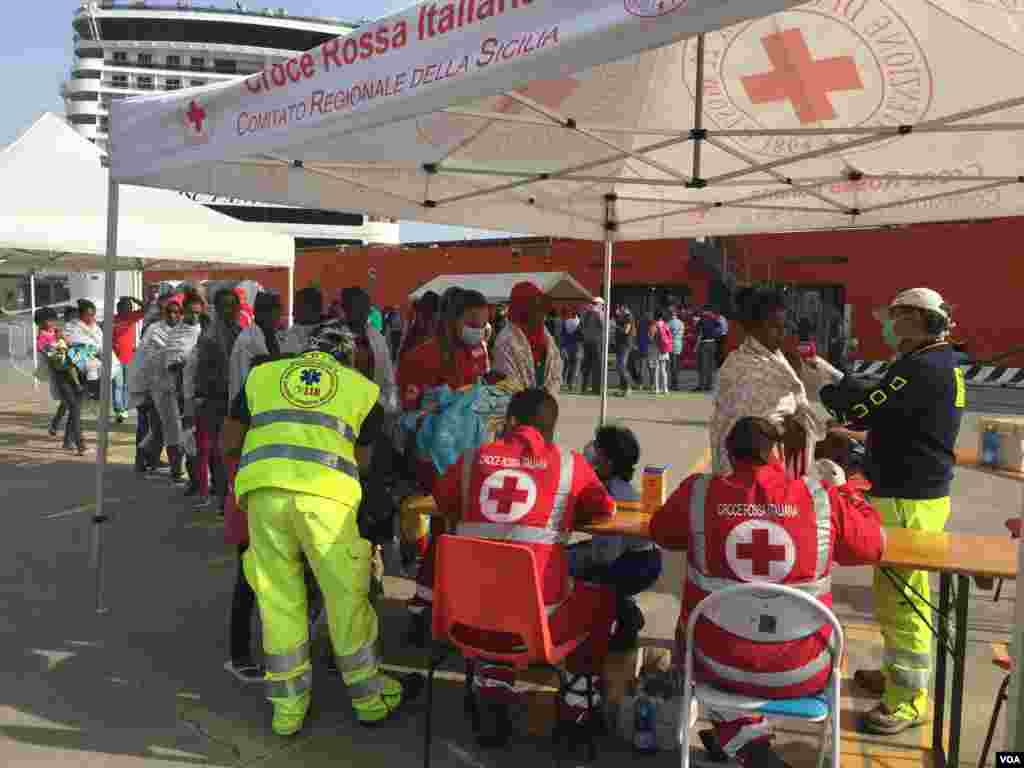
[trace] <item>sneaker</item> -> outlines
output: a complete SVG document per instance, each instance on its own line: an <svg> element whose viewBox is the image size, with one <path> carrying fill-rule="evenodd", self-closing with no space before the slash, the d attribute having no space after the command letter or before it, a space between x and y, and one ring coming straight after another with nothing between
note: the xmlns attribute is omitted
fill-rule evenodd
<svg viewBox="0 0 1024 768"><path fill-rule="evenodd" d="M193 505L192 510L195 512L204 512L212 510L214 508L214 504L210 497L200 497Z"/></svg>
<svg viewBox="0 0 1024 768"><path fill-rule="evenodd" d="M919 715L914 707L909 704L902 704L894 711L890 711L885 705L881 703L863 717L862 722L862 729L869 733L879 735L894 735L925 723L925 718Z"/></svg>
<svg viewBox="0 0 1024 768"><path fill-rule="evenodd" d="M224 669L231 674L239 681L246 684L262 682L264 680L265 672L263 668L251 660L229 660L224 664Z"/></svg>
<svg viewBox="0 0 1024 768"><path fill-rule="evenodd" d="M48 430L49 436L56 438L58 434L58 427L51 425Z"/></svg>
<svg viewBox="0 0 1024 768"><path fill-rule="evenodd" d="M758 739L741 748L736 756L736 762L743 768L791 768L774 749L768 739Z"/></svg>
<svg viewBox="0 0 1024 768"><path fill-rule="evenodd" d="M715 763L725 763L729 762L729 758L720 745L713 729L702 730L698 733L710 760Z"/></svg>

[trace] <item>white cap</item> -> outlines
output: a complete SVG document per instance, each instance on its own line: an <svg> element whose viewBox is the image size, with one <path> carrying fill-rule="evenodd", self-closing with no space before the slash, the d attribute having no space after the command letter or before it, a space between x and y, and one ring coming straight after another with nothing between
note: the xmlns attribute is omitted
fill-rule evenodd
<svg viewBox="0 0 1024 768"><path fill-rule="evenodd" d="M950 319L950 307L938 292L928 288L914 288L900 292L889 305L889 309L897 307L912 307L937 313L946 319Z"/></svg>
<svg viewBox="0 0 1024 768"><path fill-rule="evenodd" d="M605 303L604 299L601 297L595 297L593 300L593 304L598 305L604 305Z"/></svg>

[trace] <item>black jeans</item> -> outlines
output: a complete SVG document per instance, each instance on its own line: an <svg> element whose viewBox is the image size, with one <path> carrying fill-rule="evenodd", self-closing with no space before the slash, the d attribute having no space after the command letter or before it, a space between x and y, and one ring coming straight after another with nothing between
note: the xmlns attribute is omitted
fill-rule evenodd
<svg viewBox="0 0 1024 768"><path fill-rule="evenodd" d="M83 393L75 386L70 377L65 373L55 374L56 387L61 399L61 405L52 425L56 426L59 422L59 418L63 409L67 412L67 419L64 436L64 448L84 447L84 441L81 428L81 412Z"/></svg>
<svg viewBox="0 0 1024 768"><path fill-rule="evenodd" d="M714 375L718 367L719 342L715 341L701 341L698 347L699 387L700 390L709 391L713 390Z"/></svg>
<svg viewBox="0 0 1024 768"><path fill-rule="evenodd" d="M231 659L236 662L251 661L252 657L252 641L251 622L256 603L256 595L246 579L242 562L242 557L249 545L238 545L238 573L233 596L230 619L230 647Z"/></svg>
<svg viewBox="0 0 1024 768"><path fill-rule="evenodd" d="M601 390L601 347L599 343L586 341L584 344L582 370L581 392L585 392L589 389L595 394L599 394Z"/></svg>

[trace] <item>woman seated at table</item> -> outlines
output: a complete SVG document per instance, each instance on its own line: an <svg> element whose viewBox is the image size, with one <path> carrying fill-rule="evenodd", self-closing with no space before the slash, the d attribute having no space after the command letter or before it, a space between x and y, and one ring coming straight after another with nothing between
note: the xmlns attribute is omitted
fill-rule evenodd
<svg viewBox="0 0 1024 768"><path fill-rule="evenodd" d="M616 591L616 627L609 645L612 650L623 650L635 646L639 632L645 624L644 615L634 599L636 595L648 589L657 581L662 569L662 555L652 541L619 536L595 536L590 540L570 547L570 572L573 577L610 586ZM641 499L632 482L640 452L638 440L629 428L617 426L599 428L594 439L586 448L584 454L613 499L617 501L637 502Z"/></svg>

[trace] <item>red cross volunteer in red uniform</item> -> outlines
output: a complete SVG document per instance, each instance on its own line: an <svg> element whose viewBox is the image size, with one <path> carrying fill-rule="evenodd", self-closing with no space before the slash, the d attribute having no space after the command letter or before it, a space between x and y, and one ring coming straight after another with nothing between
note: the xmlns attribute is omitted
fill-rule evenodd
<svg viewBox="0 0 1024 768"><path fill-rule="evenodd" d="M878 562L884 550L885 538L878 512L849 486L832 486L809 477L788 480L785 467L773 454L782 437L781 430L766 419L742 418L728 436L727 447L735 469L731 475L711 477L698 474L687 478L651 520L652 539L665 548L687 550L687 570L683 603L677 630L677 643L682 644L689 613L707 594L740 582L772 582L802 589L831 607L831 574L834 564L849 565ZM826 686L831 667L829 624L808 625L803 617L764 614L763 606L756 609L761 618L755 627L750 622L752 607L737 600L725 604L715 622L703 618L695 631L695 674L701 680L728 691L772 699L817 695ZM710 711L714 734L724 753L744 766L763 768L786 765L771 747L767 724L761 716L737 718Z"/></svg>
<svg viewBox="0 0 1024 768"><path fill-rule="evenodd" d="M615 615L615 593L606 587L570 581L566 548L575 522L611 515L615 504L583 455L557 447L552 441L558 413L557 401L542 389L530 389L517 393L509 404L505 436L459 459L437 483L434 494L440 512L450 521L457 522L456 535L525 544L534 550L554 643L589 626L590 637L567 660L567 669L575 677L561 708L562 721L585 725L590 722L600 701L600 677ZM514 697L515 671L508 667L480 665L474 683L480 693L481 729L478 736L483 746L504 743L508 732L508 705ZM589 682L592 701L586 700Z"/></svg>

